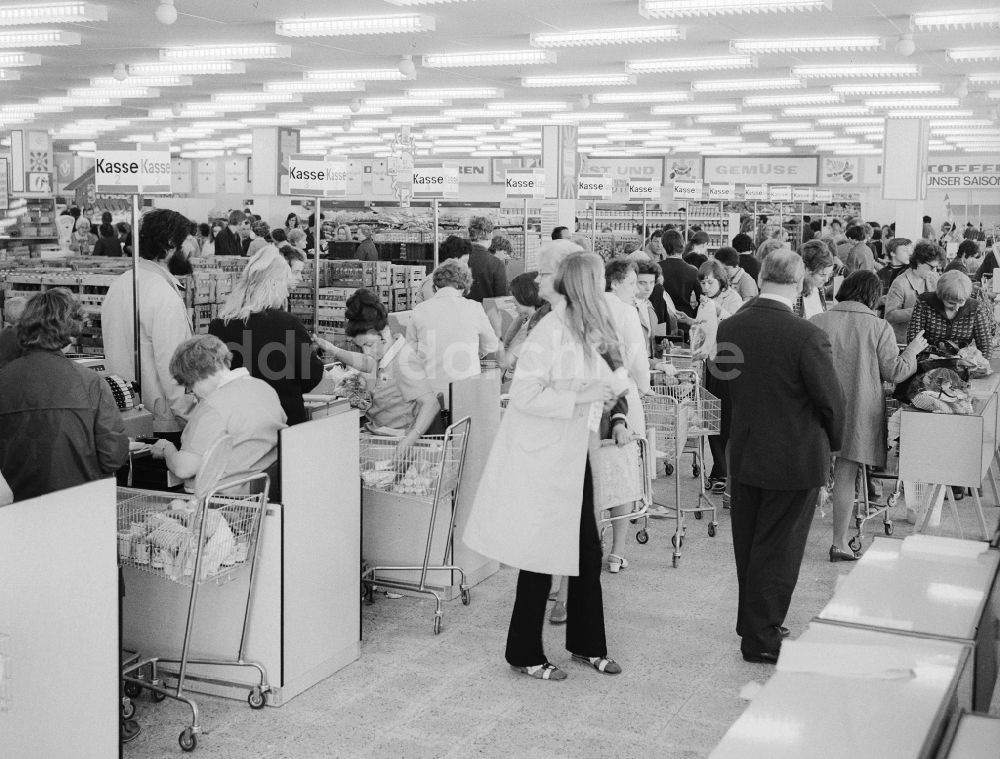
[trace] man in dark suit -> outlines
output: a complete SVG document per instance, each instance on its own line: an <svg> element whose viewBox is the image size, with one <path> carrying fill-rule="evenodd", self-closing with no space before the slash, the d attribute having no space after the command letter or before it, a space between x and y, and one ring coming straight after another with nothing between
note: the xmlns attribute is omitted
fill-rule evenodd
<svg viewBox="0 0 1000 759"><path fill-rule="evenodd" d="M242 243L240 235L240 230L245 218L244 211L235 210L230 212L228 220L228 226L216 236L215 245L215 256L239 256L243 255Z"/></svg>
<svg viewBox="0 0 1000 759"><path fill-rule="evenodd" d="M508 285L504 263L489 251L489 246L492 239L493 223L486 217L477 216L470 219L468 229L472 250L468 262L473 281L467 298L481 302L486 298L502 297L508 295Z"/></svg>
<svg viewBox="0 0 1000 759"><path fill-rule="evenodd" d="M843 419L842 389L834 369L830 343L823 330L794 315L791 307L801 288L805 265L794 251L780 250L771 253L762 263L760 296L748 302L738 313L719 324L718 378L732 409L729 443L733 540L739 590L737 628L745 661L776 663L784 630L783 624L800 569L819 487L827 481L831 452L840 448Z"/></svg>

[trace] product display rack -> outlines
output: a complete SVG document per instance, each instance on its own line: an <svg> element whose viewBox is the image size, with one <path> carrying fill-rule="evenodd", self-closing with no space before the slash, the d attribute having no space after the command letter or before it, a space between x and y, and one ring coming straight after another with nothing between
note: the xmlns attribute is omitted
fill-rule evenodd
<svg viewBox="0 0 1000 759"><path fill-rule="evenodd" d="M11 203L12 207L5 212L7 222L14 220L12 224L0 225L0 258L11 256L23 256L40 257L44 248L58 248L59 239L56 224L56 203L54 197L40 197L34 196L16 199Z"/></svg>

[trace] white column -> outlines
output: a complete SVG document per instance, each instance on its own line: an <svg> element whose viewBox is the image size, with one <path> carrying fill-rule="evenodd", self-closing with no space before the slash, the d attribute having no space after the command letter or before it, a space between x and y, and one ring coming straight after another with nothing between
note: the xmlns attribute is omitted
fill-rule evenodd
<svg viewBox="0 0 1000 759"><path fill-rule="evenodd" d="M894 220L896 224L896 236L916 240L922 237L922 218L924 214L924 200L926 193L927 138L928 134L927 121L918 119L886 119L883 155L882 199L894 201Z"/></svg>
<svg viewBox="0 0 1000 759"><path fill-rule="evenodd" d="M580 159L577 150L578 128L574 125L547 125L542 127L542 167L545 173L546 199L544 205L547 212L542 215L548 221L556 221L548 229L543 224L542 235L544 241L555 226L567 226L571 231L575 229L577 186L577 176L580 170Z"/></svg>

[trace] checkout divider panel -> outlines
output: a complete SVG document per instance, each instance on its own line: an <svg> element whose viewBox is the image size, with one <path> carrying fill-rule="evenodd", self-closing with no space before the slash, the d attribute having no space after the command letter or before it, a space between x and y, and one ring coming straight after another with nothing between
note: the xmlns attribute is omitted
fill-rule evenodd
<svg viewBox="0 0 1000 759"><path fill-rule="evenodd" d="M118 756L118 612L116 489L114 479L104 479L0 508L0 657L0 695L8 700L5 709L0 707L0 755L7 757L110 757Z"/></svg>

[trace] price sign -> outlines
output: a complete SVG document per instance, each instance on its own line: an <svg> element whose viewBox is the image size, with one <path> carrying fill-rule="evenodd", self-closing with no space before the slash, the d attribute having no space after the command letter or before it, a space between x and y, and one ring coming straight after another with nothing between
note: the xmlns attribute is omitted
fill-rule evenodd
<svg viewBox="0 0 1000 759"><path fill-rule="evenodd" d="M171 157L169 145L148 143L135 143L124 146L120 143L98 143L95 158L95 188L98 193L135 194L169 194L171 190Z"/></svg>
<svg viewBox="0 0 1000 759"><path fill-rule="evenodd" d="M659 200L661 197L661 189L659 181L653 178L631 178L627 180L628 182L628 192L630 200Z"/></svg>
<svg viewBox="0 0 1000 759"><path fill-rule="evenodd" d="M718 184L714 183L709 185L709 200L735 200L735 185L731 183L725 184Z"/></svg>
<svg viewBox="0 0 1000 759"><path fill-rule="evenodd" d="M347 187L347 165L345 159L301 154L293 154L288 157L288 194L299 196L324 197L345 196Z"/></svg>
<svg viewBox="0 0 1000 759"><path fill-rule="evenodd" d="M782 202L790 202L792 199L792 189L790 185L785 185L781 186L771 186L769 194L771 201Z"/></svg>
<svg viewBox="0 0 1000 759"><path fill-rule="evenodd" d="M610 175L600 174L580 174L578 177L578 197L581 199L610 200L613 193L613 180Z"/></svg>
<svg viewBox="0 0 1000 759"><path fill-rule="evenodd" d="M675 180L673 188L673 200L702 200L703 184L700 180L686 181L679 181Z"/></svg>
<svg viewBox="0 0 1000 759"><path fill-rule="evenodd" d="M516 169L506 169L504 184L505 198L545 198L545 178L544 171Z"/></svg>
<svg viewBox="0 0 1000 759"><path fill-rule="evenodd" d="M744 196L746 201L766 201L768 196L768 187L765 183L764 185L745 185Z"/></svg>
<svg viewBox="0 0 1000 759"><path fill-rule="evenodd" d="M424 199L458 197L459 192L459 174L457 166L446 166L442 164L428 164L420 166L414 166L412 172L412 198L417 199Z"/></svg>
<svg viewBox="0 0 1000 759"><path fill-rule="evenodd" d="M809 203L813 202L814 192L813 188L795 186L792 190L792 201L795 202Z"/></svg>
<svg viewBox="0 0 1000 759"><path fill-rule="evenodd" d="M816 189L814 192L814 201L820 203L831 203L833 200L833 191L828 189Z"/></svg>

